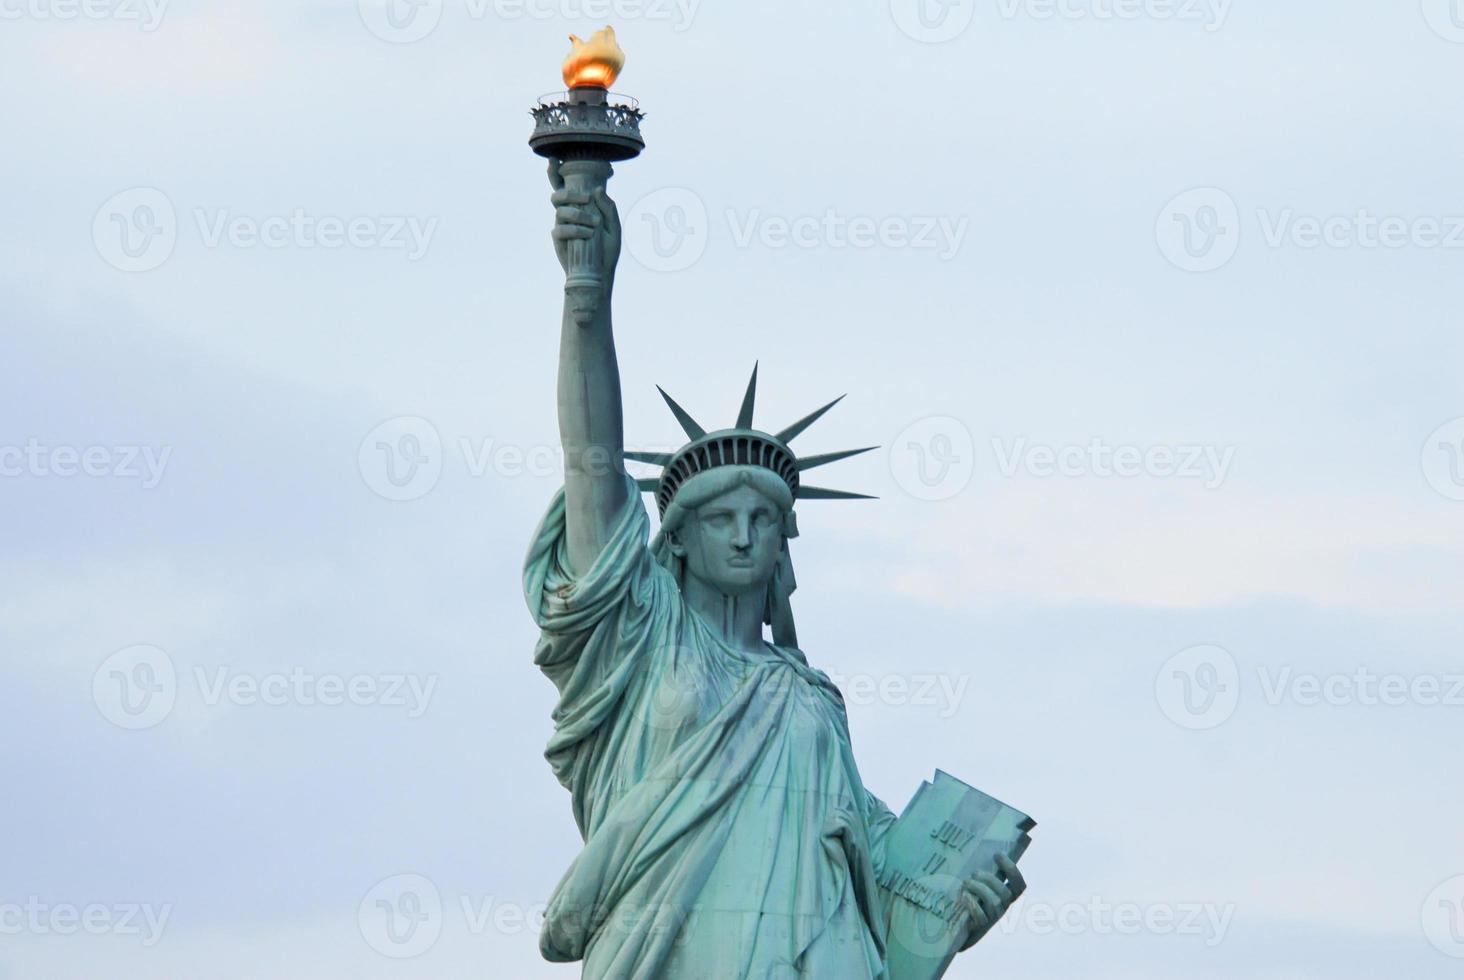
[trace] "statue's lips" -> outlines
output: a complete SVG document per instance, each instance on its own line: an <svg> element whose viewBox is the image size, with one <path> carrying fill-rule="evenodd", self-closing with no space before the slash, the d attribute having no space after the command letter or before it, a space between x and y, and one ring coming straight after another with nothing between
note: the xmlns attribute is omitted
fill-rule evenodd
<svg viewBox="0 0 1464 980"><path fill-rule="evenodd" d="M754 563L751 559L729 559L727 563L734 567L753 567Z"/></svg>

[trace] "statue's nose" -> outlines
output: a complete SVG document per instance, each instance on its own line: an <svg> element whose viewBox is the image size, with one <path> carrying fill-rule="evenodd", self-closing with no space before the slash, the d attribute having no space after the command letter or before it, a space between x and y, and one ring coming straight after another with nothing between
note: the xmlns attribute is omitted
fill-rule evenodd
<svg viewBox="0 0 1464 980"><path fill-rule="evenodd" d="M734 547L740 550L744 550L750 547L751 542L750 533L750 521L745 517L739 516L736 521L733 541L732 543Z"/></svg>

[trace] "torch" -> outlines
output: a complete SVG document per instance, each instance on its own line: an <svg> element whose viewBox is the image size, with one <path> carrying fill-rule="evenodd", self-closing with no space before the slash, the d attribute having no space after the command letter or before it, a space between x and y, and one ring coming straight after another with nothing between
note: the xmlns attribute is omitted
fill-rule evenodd
<svg viewBox="0 0 1464 980"><path fill-rule="evenodd" d="M571 34L572 50L563 63L563 78L569 91L543 96L531 111L536 123L528 144L537 155L562 160L559 170L567 191L588 196L605 186L613 172L611 162L634 158L645 146L638 127L643 114L634 99L608 92L624 63L624 55L609 25L585 42ZM589 324L604 289L599 239L594 237L568 241L568 267L565 287L567 307L580 326Z"/></svg>

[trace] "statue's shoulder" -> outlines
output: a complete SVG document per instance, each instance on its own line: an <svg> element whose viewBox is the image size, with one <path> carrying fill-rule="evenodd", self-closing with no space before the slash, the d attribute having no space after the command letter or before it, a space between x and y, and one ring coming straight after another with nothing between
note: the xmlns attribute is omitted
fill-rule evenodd
<svg viewBox="0 0 1464 980"><path fill-rule="evenodd" d="M765 646L781 657L791 660L817 673L822 673L809 666L807 658L803 651L796 647L776 644L769 641L764 641Z"/></svg>
<svg viewBox="0 0 1464 980"><path fill-rule="evenodd" d="M843 694L831 678L823 671L810 665L805 654L800 648L773 644L765 641L767 647L791 666L810 683L831 693L842 706Z"/></svg>

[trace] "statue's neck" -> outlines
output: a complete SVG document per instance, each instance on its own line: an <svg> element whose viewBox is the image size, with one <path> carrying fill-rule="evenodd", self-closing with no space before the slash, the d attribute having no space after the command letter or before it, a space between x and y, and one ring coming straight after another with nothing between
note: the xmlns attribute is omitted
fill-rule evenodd
<svg viewBox="0 0 1464 980"><path fill-rule="evenodd" d="M765 589L758 589L742 595L728 596L718 589L687 573L682 584L682 592L689 606L728 644L744 650L759 651L763 650L762 616L766 600Z"/></svg>

